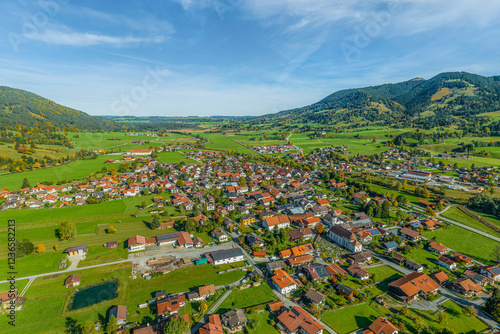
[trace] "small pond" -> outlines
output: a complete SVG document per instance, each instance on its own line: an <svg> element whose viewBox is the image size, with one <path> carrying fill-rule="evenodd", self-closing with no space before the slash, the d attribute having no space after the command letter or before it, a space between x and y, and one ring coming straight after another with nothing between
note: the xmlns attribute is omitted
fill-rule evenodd
<svg viewBox="0 0 500 334"><path fill-rule="evenodd" d="M118 280L113 280L102 284L96 285L86 288L80 290L76 293L70 306L69 305L69 310L76 310L116 298L117 296Z"/></svg>

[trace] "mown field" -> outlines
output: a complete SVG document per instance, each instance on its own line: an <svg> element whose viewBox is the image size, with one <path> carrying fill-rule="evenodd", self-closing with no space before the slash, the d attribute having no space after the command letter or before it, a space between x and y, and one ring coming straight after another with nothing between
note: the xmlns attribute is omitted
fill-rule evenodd
<svg viewBox="0 0 500 334"><path fill-rule="evenodd" d="M238 152L243 153L253 154L253 151L241 145L230 139L223 134L219 133L200 133L200 136L207 139L209 142L204 144L207 149L222 150L228 151L229 150Z"/></svg>
<svg viewBox="0 0 500 334"><path fill-rule="evenodd" d="M449 228L433 231L424 232L423 234L425 237L430 239L436 236L436 241L454 250L463 254L486 264L493 264L494 258L492 253L494 248L498 243L493 240L457 226L450 226Z"/></svg>
<svg viewBox="0 0 500 334"><path fill-rule="evenodd" d="M31 171L0 175L0 186L2 189L7 188L10 190L18 190L22 187L22 179L27 178L32 186L34 186L38 183L46 181L53 181L54 183L61 180L79 180L84 178L95 172L101 171L102 167L108 167L110 166L103 163L110 158L106 156L97 156L96 159L77 160L73 162L59 166Z"/></svg>
<svg viewBox="0 0 500 334"><path fill-rule="evenodd" d="M237 308L245 309L245 308L266 303L277 300L276 296L271 289L268 284L265 283L257 287L252 287L242 290L237 290L232 292L224 302L220 306L216 313L222 314L232 309Z"/></svg>

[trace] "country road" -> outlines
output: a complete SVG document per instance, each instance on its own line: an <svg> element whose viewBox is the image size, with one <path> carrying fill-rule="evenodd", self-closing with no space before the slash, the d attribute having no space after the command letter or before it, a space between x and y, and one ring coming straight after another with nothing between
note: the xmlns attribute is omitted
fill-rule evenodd
<svg viewBox="0 0 500 334"><path fill-rule="evenodd" d="M491 235L485 232L476 229L464 224L456 222L456 221L446 218L442 217L441 214L447 211L447 210L456 205L450 205L438 214L436 214L437 218L441 219L445 221L473 232L481 235L496 241L500 243L500 238Z"/></svg>

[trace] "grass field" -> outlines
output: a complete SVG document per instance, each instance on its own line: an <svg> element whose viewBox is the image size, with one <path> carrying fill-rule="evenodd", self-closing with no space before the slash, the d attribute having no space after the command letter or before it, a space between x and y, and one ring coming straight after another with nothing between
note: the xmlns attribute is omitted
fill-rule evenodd
<svg viewBox="0 0 500 334"><path fill-rule="evenodd" d="M363 304L347 307L343 309L327 312L320 316L321 320L335 331L341 334L345 334L350 333L358 329L362 329L368 327L372 322L382 315L366 303Z"/></svg>
<svg viewBox="0 0 500 334"><path fill-rule="evenodd" d="M389 266L385 265L381 266L372 268L367 268L367 270L370 274L374 274L375 276L375 281L393 281L398 279L402 277L403 275L399 272Z"/></svg>
<svg viewBox="0 0 500 334"><path fill-rule="evenodd" d="M221 305L218 310L217 313L221 314L235 308L245 308L266 303L273 301L277 299L275 295L271 289L268 284L263 284L257 287L253 287L242 290L237 290L232 292L228 297Z"/></svg>
<svg viewBox="0 0 500 334"><path fill-rule="evenodd" d="M219 133L200 133L201 137L206 138L209 142L204 144L207 149L222 150L228 150L251 154L255 153L255 152L233 141L227 137L223 134Z"/></svg>
<svg viewBox="0 0 500 334"><path fill-rule="evenodd" d="M197 161L187 158L182 154L178 152L162 152L158 154L158 156L157 160L163 163L176 164L183 162L187 164L199 164Z"/></svg>
<svg viewBox="0 0 500 334"><path fill-rule="evenodd" d="M487 264L492 263L494 259L493 256L492 251L497 244L497 242L493 240L456 226L450 226L449 228L441 230L424 232L423 235L428 238L436 237L436 241L454 250L479 261Z"/></svg>
<svg viewBox="0 0 500 334"><path fill-rule="evenodd" d="M500 233L485 225L479 221L469 216L461 211L457 207L452 207L442 214L443 217L453 220L471 227L494 236L500 237ZM492 224L496 222L490 221ZM484 218L489 219L488 216Z"/></svg>
<svg viewBox="0 0 500 334"><path fill-rule="evenodd" d="M68 164L54 167L31 171L10 174L0 175L0 184L2 189L7 188L10 190L19 190L22 185L22 180L26 177L33 188L38 182L51 181L56 182L60 180L80 180L94 172L101 171L102 167L106 167L104 163L110 157L103 156L99 156L95 159L77 160Z"/></svg>
<svg viewBox="0 0 500 334"><path fill-rule="evenodd" d="M247 326L248 333L253 334L273 334L280 333L275 327L270 324L273 319L276 323L278 318L266 310L258 313L247 313L246 316L248 320L256 320L258 325L253 329L249 329Z"/></svg>

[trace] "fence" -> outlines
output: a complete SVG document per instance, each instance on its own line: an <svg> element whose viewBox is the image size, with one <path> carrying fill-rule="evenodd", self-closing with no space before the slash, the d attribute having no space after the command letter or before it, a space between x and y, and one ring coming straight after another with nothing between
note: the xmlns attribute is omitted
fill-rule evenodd
<svg viewBox="0 0 500 334"><path fill-rule="evenodd" d="M486 220L468 209L464 206L458 206L459 210L471 217L479 221L488 227L498 232L500 232L500 227Z"/></svg>

